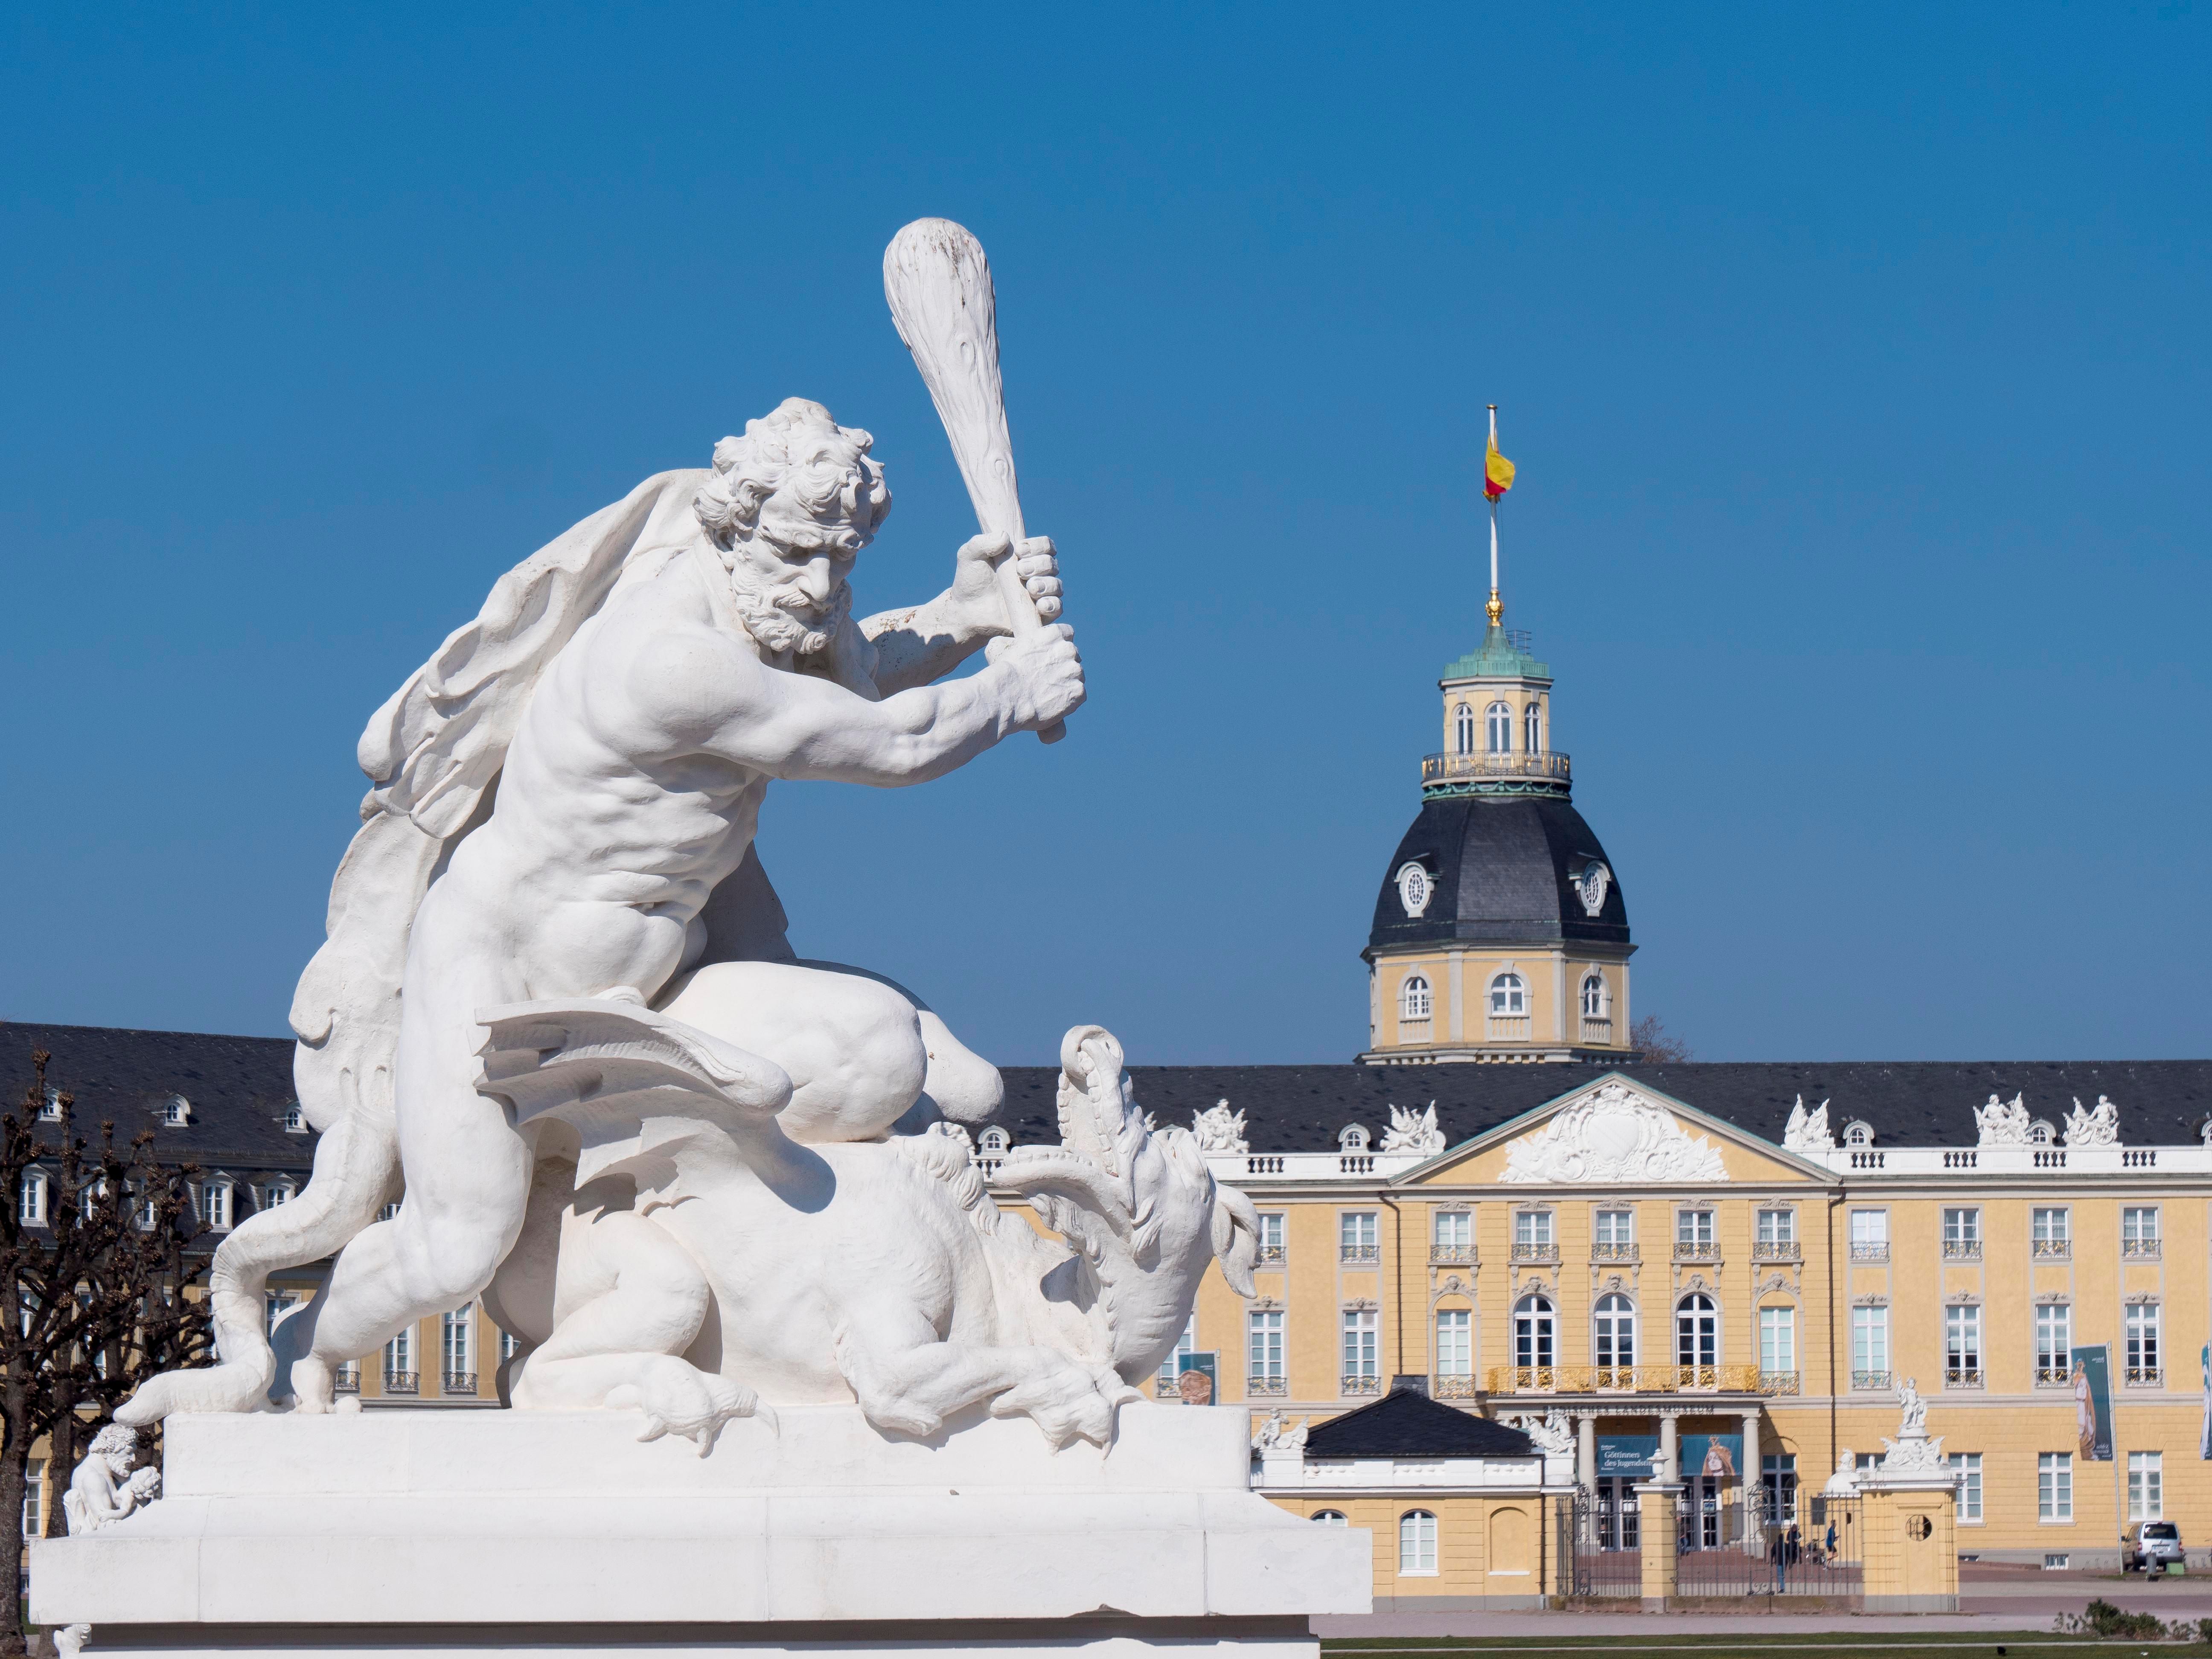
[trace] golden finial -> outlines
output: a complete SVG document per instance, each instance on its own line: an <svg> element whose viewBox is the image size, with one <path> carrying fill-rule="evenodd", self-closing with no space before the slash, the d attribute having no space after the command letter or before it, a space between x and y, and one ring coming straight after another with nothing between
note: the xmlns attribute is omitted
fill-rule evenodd
<svg viewBox="0 0 2212 1659"><path fill-rule="evenodd" d="M1494 587L1491 590L1486 609L1490 626L1495 628L1502 623L1503 605L1498 590Z"/></svg>

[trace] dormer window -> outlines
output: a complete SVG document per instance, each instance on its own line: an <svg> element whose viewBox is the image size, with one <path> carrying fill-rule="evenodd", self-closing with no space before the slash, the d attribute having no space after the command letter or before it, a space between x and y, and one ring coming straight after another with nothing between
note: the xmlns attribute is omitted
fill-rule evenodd
<svg viewBox="0 0 2212 1659"><path fill-rule="evenodd" d="M43 1170L33 1167L24 1173L19 1190L19 1220L21 1224L41 1226L47 1224L47 1210L49 1179Z"/></svg>
<svg viewBox="0 0 2212 1659"><path fill-rule="evenodd" d="M1400 998L1401 1019L1408 1021L1426 1021L1431 1018L1432 994L1431 984L1421 974L1416 973L1408 975L1401 983Z"/></svg>
<svg viewBox="0 0 2212 1659"><path fill-rule="evenodd" d="M65 1115L60 1091L50 1085L46 1091L44 1100L39 1114L40 1121L61 1121Z"/></svg>
<svg viewBox="0 0 2212 1659"><path fill-rule="evenodd" d="M1863 1121L1855 1121L1847 1125L1844 1132L1844 1142L1846 1146L1860 1148L1872 1146L1875 1137L1871 1126Z"/></svg>
<svg viewBox="0 0 2212 1659"><path fill-rule="evenodd" d="M288 1178L270 1182L263 1189L259 1196L259 1207L264 1209L287 1203L296 1196L296 1188Z"/></svg>
<svg viewBox="0 0 2212 1659"><path fill-rule="evenodd" d="M164 1104L162 1109L163 1122L166 1127L185 1127L192 1121L192 1111L190 1102L180 1095L173 1095Z"/></svg>
<svg viewBox="0 0 2212 1659"><path fill-rule="evenodd" d="M1491 704L1486 714L1488 751L1494 754L1510 753L1512 749L1514 716L1511 706L1502 701Z"/></svg>
<svg viewBox="0 0 2212 1659"><path fill-rule="evenodd" d="M1370 1132L1361 1125L1352 1124L1346 1127L1338 1136L1340 1151L1350 1153L1365 1152L1370 1147Z"/></svg>
<svg viewBox="0 0 2212 1659"><path fill-rule="evenodd" d="M286 1109L283 1121L283 1126L285 1133L294 1134L305 1134L309 1133L309 1125L306 1118L303 1107L295 1102Z"/></svg>
<svg viewBox="0 0 2212 1659"><path fill-rule="evenodd" d="M1455 746L1459 755L1467 756L1476 751L1476 722L1472 706L1463 702L1456 706L1454 714Z"/></svg>
<svg viewBox="0 0 2212 1659"><path fill-rule="evenodd" d="M1011 1139L1008 1132L1001 1127L994 1126L984 1130L977 1140L978 1152L986 1157L1002 1157L1010 1150Z"/></svg>
<svg viewBox="0 0 2212 1659"><path fill-rule="evenodd" d="M1542 716L1540 704L1531 702L1524 711L1524 750L1531 755L1540 753L1543 748Z"/></svg>
<svg viewBox="0 0 2212 1659"><path fill-rule="evenodd" d="M214 1231L228 1231L234 1224L234 1183L228 1176L217 1176L208 1182L201 1190L200 1218L207 1227Z"/></svg>
<svg viewBox="0 0 2212 1659"><path fill-rule="evenodd" d="M2055 1127L2049 1121L2038 1120L2032 1124L2029 1133L2030 1141L2035 1146L2048 1146L2054 1143Z"/></svg>

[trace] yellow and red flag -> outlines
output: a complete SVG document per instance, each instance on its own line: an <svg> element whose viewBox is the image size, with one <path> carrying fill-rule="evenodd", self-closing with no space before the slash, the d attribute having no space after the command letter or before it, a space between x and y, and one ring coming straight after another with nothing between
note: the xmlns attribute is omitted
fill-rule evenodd
<svg viewBox="0 0 2212 1659"><path fill-rule="evenodd" d="M1486 456L1484 486L1487 498L1493 502L1498 500L1512 487L1516 471L1515 465L1500 453L1493 431L1488 441Z"/></svg>

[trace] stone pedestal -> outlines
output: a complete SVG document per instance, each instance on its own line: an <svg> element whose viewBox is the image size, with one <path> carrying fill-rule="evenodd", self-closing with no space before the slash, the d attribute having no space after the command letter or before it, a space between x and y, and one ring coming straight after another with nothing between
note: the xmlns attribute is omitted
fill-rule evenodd
<svg viewBox="0 0 2212 1659"><path fill-rule="evenodd" d="M1955 1483L1948 1473L1901 1473L1876 1468L1860 1476L1864 1585L1863 1611L1869 1613L1948 1613L1959 1610L1959 1580L1955 1526Z"/></svg>
<svg viewBox="0 0 2212 1659"><path fill-rule="evenodd" d="M1638 1485L1633 1488L1638 1501L1642 1606L1646 1612L1665 1612L1678 1589L1678 1508L1683 1489L1680 1483L1662 1481Z"/></svg>
<svg viewBox="0 0 2212 1659"><path fill-rule="evenodd" d="M1110 1454L1082 1443L1054 1454L1028 1420L979 1419L933 1442L887 1441L850 1406L784 1408L778 1424L733 1422L709 1458L676 1439L639 1444L629 1413L383 1412L332 1416L185 1416L167 1422L164 1497L139 1513L89 1535L32 1545L30 1614L40 1624L92 1626L89 1654L345 1656L408 1646L415 1659L477 1654L583 1656L653 1649L656 1659L739 1645L768 1652L988 1654L1010 1659L1079 1650L1115 1659L1162 1645L1249 1659L1314 1659L1308 1615L1370 1611L1371 1569L1366 1538L1289 1516L1249 1492L1246 1413L1237 1409L1126 1405Z"/></svg>

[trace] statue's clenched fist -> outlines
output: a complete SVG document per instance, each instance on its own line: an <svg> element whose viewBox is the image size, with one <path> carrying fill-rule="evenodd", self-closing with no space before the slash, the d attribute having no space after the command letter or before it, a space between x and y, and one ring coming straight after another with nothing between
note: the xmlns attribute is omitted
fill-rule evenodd
<svg viewBox="0 0 2212 1659"><path fill-rule="evenodd" d="M987 648L987 657L993 668L1004 672L1012 720L1017 729L1037 729L1065 718L1085 702L1086 692L1079 653L1073 641L1073 630L1067 624L1054 624L1012 639L994 639Z"/></svg>
<svg viewBox="0 0 2212 1659"><path fill-rule="evenodd" d="M994 574L999 562L1011 556L1016 561L1014 568L1042 620L1050 623L1061 615L1062 603L1054 545L1048 537L1027 537L1016 544L1002 533L985 532L969 538L957 552L955 576L950 596L956 608L967 614L976 630L991 635L1006 634L1004 606Z"/></svg>

